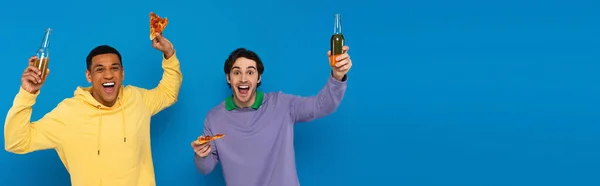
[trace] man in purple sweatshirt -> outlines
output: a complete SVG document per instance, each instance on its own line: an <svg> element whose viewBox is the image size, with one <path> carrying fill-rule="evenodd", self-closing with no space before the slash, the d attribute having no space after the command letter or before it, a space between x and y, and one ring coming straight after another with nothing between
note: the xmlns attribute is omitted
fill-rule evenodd
<svg viewBox="0 0 600 186"><path fill-rule="evenodd" d="M264 66L258 55L251 51L241 48L237 49L230 54L224 66L227 82L232 90L233 94L208 112L204 122L204 128L202 136L212 136L216 134L225 134L225 137L203 144L198 144L195 140L191 145L195 152L194 158L197 169L205 175L211 172L220 161L227 186L300 186L297 175L295 161L293 130L294 124L300 122L308 122L329 115L337 109L344 95L346 88L347 73L353 64L347 52L349 48L345 45L343 48L344 54L337 57L337 64L334 66L326 84L316 96L304 97L277 92L264 93L255 89L261 85L261 76L264 70ZM331 50L326 54L331 57Z"/></svg>

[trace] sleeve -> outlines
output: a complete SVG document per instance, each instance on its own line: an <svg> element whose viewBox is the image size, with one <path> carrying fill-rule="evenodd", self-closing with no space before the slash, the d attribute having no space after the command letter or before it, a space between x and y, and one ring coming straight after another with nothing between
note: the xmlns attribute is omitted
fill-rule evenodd
<svg viewBox="0 0 600 186"><path fill-rule="evenodd" d="M210 173L215 167L218 161L218 153L217 148L213 140L212 142L209 142L211 146L211 152L208 156L203 158L199 156L194 152L194 159L197 170L202 174L206 175ZM210 127L208 121L209 120L205 120L204 127L204 132L203 130L202 136L211 136L213 135L210 129Z"/></svg>
<svg viewBox="0 0 600 186"><path fill-rule="evenodd" d="M295 123L300 122L308 122L313 120L319 118L326 116L332 113L337 109L341 102L344 96L347 85L347 76L344 76L341 82L337 80L331 76L330 76L327 83L320 91L316 96L304 97L293 95L285 95L288 97L290 104L291 115Z"/></svg>
<svg viewBox="0 0 600 186"><path fill-rule="evenodd" d="M50 112L46 114L39 120L31 123L30 120L32 113L32 108L35 103L36 99L39 94L39 90L35 95L30 93L21 88L14 99L12 107L9 110L5 120L4 131L4 141L6 151L18 154L24 154L39 150L55 148L61 143L61 137L64 130L64 124L61 120L61 116L67 113L63 102L61 103Z"/></svg>
<svg viewBox="0 0 600 186"><path fill-rule="evenodd" d="M150 90L142 90L143 99L145 104L149 109L152 115L154 115L166 108L174 104L177 100L180 89L182 82L182 73L180 69L180 64L175 52L169 59L164 58L164 54L163 57L162 66L164 70L162 77L157 87Z"/></svg>

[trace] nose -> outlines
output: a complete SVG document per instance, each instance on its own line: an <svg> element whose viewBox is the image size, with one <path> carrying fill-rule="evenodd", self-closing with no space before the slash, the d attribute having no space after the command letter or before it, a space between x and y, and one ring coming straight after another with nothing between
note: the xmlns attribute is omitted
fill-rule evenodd
<svg viewBox="0 0 600 186"><path fill-rule="evenodd" d="M244 83L248 82L248 78L246 74L243 74L241 78L241 81Z"/></svg>
<svg viewBox="0 0 600 186"><path fill-rule="evenodd" d="M114 77L113 73L112 73L109 71L105 71L103 74L103 78L109 80L113 78Z"/></svg>

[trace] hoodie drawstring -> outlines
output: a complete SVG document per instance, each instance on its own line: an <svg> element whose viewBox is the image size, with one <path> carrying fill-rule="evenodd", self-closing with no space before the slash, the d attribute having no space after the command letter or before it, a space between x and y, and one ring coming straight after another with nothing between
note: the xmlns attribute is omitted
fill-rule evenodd
<svg viewBox="0 0 600 186"><path fill-rule="evenodd" d="M122 142L126 143L126 131L125 120L125 116L122 101L121 103L121 99L118 99L120 105L119 106L121 111L122 119L122 131L123 139L124 141Z"/></svg>
<svg viewBox="0 0 600 186"><path fill-rule="evenodd" d="M100 139L101 133L102 117L102 111L100 110L101 106L102 105L97 105L97 109L99 112L99 122L98 126L97 143L97 147L98 151L97 152L99 156L100 153L100 144L101 146Z"/></svg>
<svg viewBox="0 0 600 186"><path fill-rule="evenodd" d="M100 155L101 143L101 132L102 118L102 114L101 105L97 105L96 107L99 113L99 122L98 126L97 143L97 154ZM123 142L126 143L126 135L125 116L122 102L120 98L118 98L119 105L122 118L121 126L122 124L122 130Z"/></svg>

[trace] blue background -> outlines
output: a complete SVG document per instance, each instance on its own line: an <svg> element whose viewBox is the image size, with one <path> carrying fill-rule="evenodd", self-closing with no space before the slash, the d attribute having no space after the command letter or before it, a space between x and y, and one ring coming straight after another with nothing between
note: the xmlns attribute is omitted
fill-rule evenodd
<svg viewBox="0 0 600 186"><path fill-rule="evenodd" d="M112 45L122 52L125 69L125 83L148 88L154 87L161 77L160 53L152 48L148 37L149 11L171 19L164 35L176 46L184 76L179 103L153 117L151 132L157 185L224 185L219 168L209 176L201 176L195 169L189 143L201 133L203 118L207 111L229 95L222 67L227 55L237 47L246 47L257 52L264 61L266 68L261 89L265 91L280 91L306 96L316 94L326 82L329 69L326 54L329 38L333 31L333 13L342 13L343 29L354 65L350 73L346 97L336 113L316 121L296 126L295 144L299 176L302 185L406 185L417 186L450 185L527 186L600 185L600 85L600 21L599 4L592 1L446 1L436 0L404 1L380 0L358 1L307 0L303 1L249 1L233 0L211 1L152 0L138 1L4 1L0 7L1 18L3 87L0 93L0 113L6 113L19 87L21 73L39 45L45 28L53 27L51 73L34 108L33 120L37 120L63 99L72 96L76 86L88 86L85 76L85 57L93 47L103 44ZM53 149L22 155L0 152L0 185L69 185L69 176Z"/></svg>

